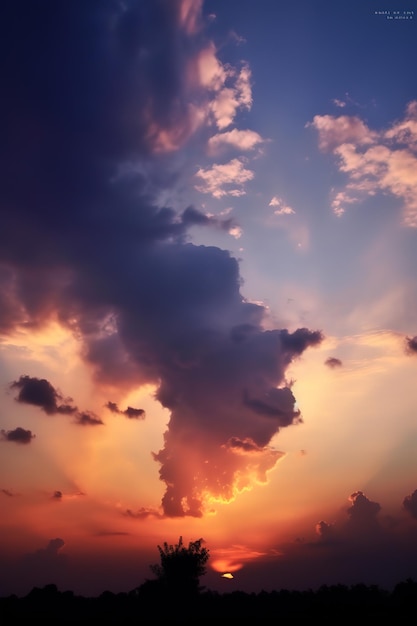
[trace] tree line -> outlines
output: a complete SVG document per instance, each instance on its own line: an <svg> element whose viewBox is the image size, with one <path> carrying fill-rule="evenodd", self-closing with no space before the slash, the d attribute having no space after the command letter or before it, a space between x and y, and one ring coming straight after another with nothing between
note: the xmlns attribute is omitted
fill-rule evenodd
<svg viewBox="0 0 417 626"><path fill-rule="evenodd" d="M0 598L0 620L3 626L25 623L37 623L63 625L78 624L87 620L98 621L105 624L132 625L159 623L198 624L211 622L215 619L234 620L244 618L254 623L291 624L305 620L320 619L322 624L332 624L352 619L392 621L395 625L417 623L417 583L410 579L398 583L391 592L374 585L359 584L348 586L339 584L321 587L317 590L298 591L283 589L271 592L249 593L239 591L220 593L206 589L200 585L200 578L206 573L209 551L203 544L203 540L192 541L185 547L181 536L179 542L173 545L166 543L158 547L160 562L150 566L155 577L128 592L116 593L105 591L98 597L91 598L76 595L71 591L60 592L54 584L34 589L24 597L10 596Z"/></svg>

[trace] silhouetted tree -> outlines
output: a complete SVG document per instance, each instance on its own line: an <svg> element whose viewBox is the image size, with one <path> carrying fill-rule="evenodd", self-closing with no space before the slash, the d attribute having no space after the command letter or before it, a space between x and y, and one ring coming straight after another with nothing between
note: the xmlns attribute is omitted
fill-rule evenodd
<svg viewBox="0 0 417 626"><path fill-rule="evenodd" d="M209 550L203 546L204 540L200 538L199 540L189 542L188 548L184 544L181 536L177 545L170 545L166 542L161 546L157 545L160 556L160 564L151 565L151 569L156 576L159 582L165 589L169 593L177 597L192 596L196 596L200 589L199 580L206 572L206 565L209 558Z"/></svg>

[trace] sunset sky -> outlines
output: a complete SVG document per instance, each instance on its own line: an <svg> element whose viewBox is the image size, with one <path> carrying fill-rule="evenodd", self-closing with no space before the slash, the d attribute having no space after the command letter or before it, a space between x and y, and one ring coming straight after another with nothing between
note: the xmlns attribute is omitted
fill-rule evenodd
<svg viewBox="0 0 417 626"><path fill-rule="evenodd" d="M417 1L341 0L12 0L1 9L0 332L0 595L27 593L32 587L52 583L85 595L131 590L153 576L148 565L158 561L157 543L204 539L211 555L205 586L221 591L317 588L323 584L364 582L388 587L408 577L417 579L417 230Z"/></svg>

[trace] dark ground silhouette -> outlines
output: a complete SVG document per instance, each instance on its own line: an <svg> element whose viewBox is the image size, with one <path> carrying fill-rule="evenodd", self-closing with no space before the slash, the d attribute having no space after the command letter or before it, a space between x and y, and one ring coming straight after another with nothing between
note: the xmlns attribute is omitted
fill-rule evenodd
<svg viewBox="0 0 417 626"><path fill-rule="evenodd" d="M322 586L318 590L294 591L283 589L271 592L249 593L236 591L222 594L207 590L186 597L182 594L178 595L156 579L147 581L139 587L128 592L115 594L106 590L98 597L86 597L74 595L71 591L59 591L53 583L42 588L35 588L25 597L10 596L0 598L0 621L2 625L21 624L45 624L68 625L84 623L136 625L155 623L168 624L198 624L211 623L215 620L229 620L232 624L238 618L254 624L296 624L319 619L321 624L342 624L355 620L359 622L368 621L372 626L379 620L397 625L417 623L417 583L410 579L398 583L391 592L377 586L360 584L349 586L342 585Z"/></svg>

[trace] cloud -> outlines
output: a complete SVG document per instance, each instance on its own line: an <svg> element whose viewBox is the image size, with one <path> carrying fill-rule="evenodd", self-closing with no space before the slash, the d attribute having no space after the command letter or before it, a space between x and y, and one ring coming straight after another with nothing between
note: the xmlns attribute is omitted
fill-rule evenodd
<svg viewBox="0 0 417 626"><path fill-rule="evenodd" d="M295 409L295 399L289 387L276 388L280 381L284 385L284 373L287 366L308 347L321 342L321 333L300 329L293 333L283 330L266 331L254 323L256 318L252 317L252 324L240 325L240 329L247 328L247 332L234 328L230 334L212 336L211 343L194 344L191 349L195 356L190 358L182 368L173 369L156 396L171 412L171 423L176 425L165 434L165 447L153 456L161 465L160 476L168 486L162 502L166 515L175 516L186 514L200 516L204 510L204 505L214 501L230 501L241 491L267 479L267 472L275 466L282 454L268 445L273 436L282 428L299 421L299 413ZM249 310L256 314L258 305L247 304ZM192 387L187 386L190 378L194 381ZM239 427L235 416L239 414ZM190 369L188 362L196 365Z"/></svg>
<svg viewBox="0 0 417 626"><path fill-rule="evenodd" d="M392 127L385 132L385 137L390 140L398 144L404 144L402 145L417 147L417 101L412 101L407 105L404 120L394 123Z"/></svg>
<svg viewBox="0 0 417 626"><path fill-rule="evenodd" d="M324 543L328 543L334 541L334 525L328 523L324 521L321 521L316 524L315 530L320 539Z"/></svg>
<svg viewBox="0 0 417 626"><path fill-rule="evenodd" d="M279 207L274 211L274 215L290 215L295 214L295 210L284 202L280 197L274 196L269 203L269 206L274 207Z"/></svg>
<svg viewBox="0 0 417 626"><path fill-rule="evenodd" d="M14 497L15 494L9 490L2 488L4 489L0 489L0 492L7 496L8 497Z"/></svg>
<svg viewBox="0 0 417 626"><path fill-rule="evenodd" d="M102 420L91 411L79 411L77 406L74 407L72 398L64 398L61 393L54 388L50 382L45 379L40 379L25 375L10 384L10 389L19 389L19 393L16 399L19 402L33 405L38 407L49 415L61 414L74 415L74 423L82 426L89 425L94 426L103 424ZM63 400L64 404L57 404Z"/></svg>
<svg viewBox="0 0 417 626"><path fill-rule="evenodd" d="M263 138L256 132L251 130L239 130L235 128L230 131L222 133L219 133L211 137L208 142L208 146L209 154L215 155L221 152L225 149L232 147L242 151L249 151L260 145L264 142Z"/></svg>
<svg viewBox="0 0 417 626"><path fill-rule="evenodd" d="M417 490L415 490L412 494L405 497L403 502L403 506L406 511L408 511L413 518L417 519Z"/></svg>
<svg viewBox="0 0 417 626"><path fill-rule="evenodd" d="M380 527L377 516L381 509L380 503L370 501L362 491L356 491L349 496L349 501L353 504L346 510L349 518L347 529L358 537L372 537L380 532Z"/></svg>
<svg viewBox="0 0 417 626"><path fill-rule="evenodd" d="M117 403L115 403L110 401L109 400L105 406L113 413L119 413L121 412L118 407Z"/></svg>
<svg viewBox="0 0 417 626"><path fill-rule="evenodd" d="M348 499L350 506L345 509L347 518L334 523L329 523L323 520L317 523L315 527L316 534L319 538L319 545L328 545L332 544L336 547L344 549L349 548L356 552L358 544L362 545L383 542L387 530L381 523L378 518L381 508L380 504L372 501L361 491L356 491L351 494Z"/></svg>
<svg viewBox="0 0 417 626"><path fill-rule="evenodd" d="M338 368L342 366L342 361L339 359L335 357L330 357L326 359L325 364L328 367L332 369Z"/></svg>
<svg viewBox="0 0 417 626"><path fill-rule="evenodd" d="M142 409L135 408L128 406L123 412L124 416L125 415L130 419L144 419L145 415L145 411Z"/></svg>
<svg viewBox="0 0 417 626"><path fill-rule="evenodd" d="M217 164L205 169L200 167L195 176L201 179L202 183L195 186L195 189L203 193L207 193L218 199L227 196L239 197L245 195L244 184L253 179L254 175L253 171L246 168L242 159L236 158L224 164Z"/></svg>
<svg viewBox="0 0 417 626"><path fill-rule="evenodd" d="M233 79L233 83L229 86L225 80L223 81L224 85L217 89L216 95L209 105L217 127L221 130L225 129L232 124L239 109L243 109L250 110L252 103L252 96L250 78L251 80L251 71L247 64L243 64L239 72L229 71L225 76Z"/></svg>
<svg viewBox="0 0 417 626"><path fill-rule="evenodd" d="M280 429L299 422L292 391L286 389L287 368L310 347L320 344L322 333L306 329L266 329L267 309L242 297L239 263L226 249L192 244L190 230L196 226L233 230L234 224L202 214L191 207L176 211L161 200L178 185L178 152L193 137L196 146L201 125L224 132L240 110L248 110L252 103L250 68L244 62L236 68L223 65L202 27L201 4L184 0L111 3L77 0L62 4L47 0L42 12L30 0L9 4L2 18L5 45L8 51L2 76L3 93L0 186L0 305L0 329L7 334L22 326L35 331L54 320L73 334L95 385L125 392L150 384L156 388L155 397L171 414L161 449L153 455L165 487L161 507L165 516L201 515L217 500L229 500L265 479L282 455L269 443ZM49 414L68 413L80 427L103 424L93 412L81 411L45 380L24 376L13 383L19 401L29 403ZM201 191L218 197L242 195L253 174L242 158L198 170Z"/></svg>
<svg viewBox="0 0 417 626"><path fill-rule="evenodd" d="M49 381L26 375L22 375L18 380L11 383L9 388L20 390L16 399L19 402L33 405L39 407L47 414L52 415L57 413L66 414L72 414L78 409L71 405L72 399L63 397L61 393L54 388ZM62 401L66 404L57 404Z"/></svg>
<svg viewBox="0 0 417 626"><path fill-rule="evenodd" d="M124 415L130 419L145 419L145 411L142 409L134 408L129 406L124 410L119 409L116 403L110 401L105 405L111 412Z"/></svg>
<svg viewBox="0 0 417 626"><path fill-rule="evenodd" d="M417 353L417 336L413 336L415 337L407 337L406 340L406 348L408 353L413 354Z"/></svg>
<svg viewBox="0 0 417 626"><path fill-rule="evenodd" d="M67 566L68 560L67 555L60 553L65 544L62 538L57 537L49 541L46 547L24 555L21 564L21 577L23 580L27 577L29 571L31 583L33 587L33 580L38 586L49 584L53 579L58 585Z"/></svg>
<svg viewBox="0 0 417 626"><path fill-rule="evenodd" d="M135 519L146 519L150 517L160 518L164 517L158 509L147 507L142 507L136 511L132 511L131 509L127 509L123 514L124 516Z"/></svg>
<svg viewBox="0 0 417 626"><path fill-rule="evenodd" d="M78 412L76 416L75 423L82 426L95 426L104 424L102 420L96 415L90 411L85 411L81 412Z"/></svg>
<svg viewBox="0 0 417 626"><path fill-rule="evenodd" d="M1 436L5 441L18 443L23 444L29 444L36 435L32 434L31 430L26 430L20 427L15 428L17 429L7 431L3 430L0 431Z"/></svg>
<svg viewBox="0 0 417 626"><path fill-rule="evenodd" d="M340 145L349 143L362 145L373 144L377 137L377 133L370 130L362 120L358 117L345 115L337 117L329 115L315 115L312 122L306 124L306 127L313 127L318 131L319 137L319 145L320 149L325 150L333 149Z"/></svg>
<svg viewBox="0 0 417 626"><path fill-rule="evenodd" d="M339 191L335 193L331 202L332 211L336 216L340 217L345 213L345 209L346 205L354 204L358 202L359 198L355 196L352 196L350 191L347 190L343 191Z"/></svg>
<svg viewBox="0 0 417 626"><path fill-rule="evenodd" d="M218 548L210 551L211 555L210 564L211 568L218 572L234 572L240 570L247 564L266 556L266 553L258 551L246 546L237 544L224 548Z"/></svg>
<svg viewBox="0 0 417 626"><path fill-rule="evenodd" d="M401 201L403 206L403 221L406 226L417 227L417 182L415 174L417 166L417 101L412 101L407 106L403 120L394 122L388 130L372 131L359 117L343 116L318 115L306 126L315 128L318 132L320 149L333 152L336 158L338 170L348 176L348 182L344 189L333 191L332 210L339 216L345 212L347 205L357 203L369 196L373 196L379 193L389 193Z"/></svg>

